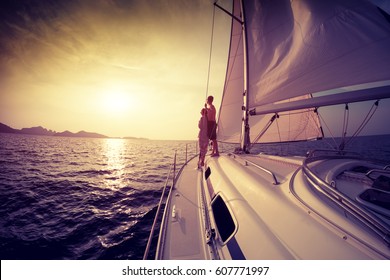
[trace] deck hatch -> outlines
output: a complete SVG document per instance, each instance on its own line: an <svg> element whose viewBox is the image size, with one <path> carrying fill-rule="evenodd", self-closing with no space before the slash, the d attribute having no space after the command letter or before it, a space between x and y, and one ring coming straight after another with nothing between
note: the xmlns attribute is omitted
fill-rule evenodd
<svg viewBox="0 0 390 280"><path fill-rule="evenodd" d="M226 242L233 233L235 232L236 226L228 208L220 195L218 195L211 204L215 221L218 229L219 235L220 235L223 242Z"/></svg>
<svg viewBox="0 0 390 280"><path fill-rule="evenodd" d="M204 174L205 178L205 180L207 180L211 174L211 170L210 167L208 167L205 172L205 176Z"/></svg>
<svg viewBox="0 0 390 280"><path fill-rule="evenodd" d="M390 177L388 176L380 175L374 180L373 185L374 188L389 192L390 192Z"/></svg>
<svg viewBox="0 0 390 280"><path fill-rule="evenodd" d="M358 201L363 202L365 206L367 206L371 209L370 205L382 208L382 212L383 214L387 214L387 216L390 216L390 192L380 191L382 190L371 189L367 189L358 196Z"/></svg>

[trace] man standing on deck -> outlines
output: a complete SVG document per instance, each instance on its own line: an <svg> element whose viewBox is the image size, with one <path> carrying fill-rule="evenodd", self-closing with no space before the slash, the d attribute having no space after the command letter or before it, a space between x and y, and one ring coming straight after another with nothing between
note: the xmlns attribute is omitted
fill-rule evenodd
<svg viewBox="0 0 390 280"><path fill-rule="evenodd" d="M216 110L214 105L213 104L213 96L208 96L206 105L205 106L207 110L208 128L208 134L209 138L212 142L212 152L211 156L219 156L218 145L216 138L216 130L217 126L216 121Z"/></svg>

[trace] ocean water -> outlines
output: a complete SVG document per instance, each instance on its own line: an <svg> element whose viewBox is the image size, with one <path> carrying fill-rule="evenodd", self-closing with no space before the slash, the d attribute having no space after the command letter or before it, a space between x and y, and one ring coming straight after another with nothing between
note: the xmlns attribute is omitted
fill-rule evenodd
<svg viewBox="0 0 390 280"><path fill-rule="evenodd" d="M71 138L0 134L0 259L142 259L152 223L169 168L177 151L177 163L184 163L186 142L113 139L101 139ZM189 148L194 154L196 142L190 142Z"/></svg>
<svg viewBox="0 0 390 280"><path fill-rule="evenodd" d="M189 157L196 154L196 142L117 139L96 139L51 137L7 134L0 134L0 259L36 259L41 260L62 259L142 259L160 196L165 183L168 170L173 161L176 150L178 164L184 164L186 149ZM390 135L381 136L359 137L351 144L350 149L361 153L368 157L380 159L390 163ZM338 144L328 140L312 142L257 146L252 151L271 153L282 155L304 155L308 149L327 148ZM229 145L220 145L221 150L230 151L233 147Z"/></svg>
<svg viewBox="0 0 390 280"><path fill-rule="evenodd" d="M362 136L354 138L346 138L345 140L346 144L344 150L345 152L358 155L368 159L378 160L390 163L390 134L386 135ZM323 149L328 150L337 150L343 140L340 138L326 138L318 141L312 141L292 143L270 144L256 146L250 151L254 153L261 152L283 156L305 156L309 150L319 150Z"/></svg>

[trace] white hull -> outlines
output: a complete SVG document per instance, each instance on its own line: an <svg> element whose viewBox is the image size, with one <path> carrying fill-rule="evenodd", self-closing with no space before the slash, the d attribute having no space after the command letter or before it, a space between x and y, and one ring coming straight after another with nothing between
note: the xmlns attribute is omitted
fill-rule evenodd
<svg viewBox="0 0 390 280"><path fill-rule="evenodd" d="M169 196L164 214L156 256L157 259L336 259L390 259L389 238L390 217L389 210L362 199L358 196L368 189L372 190L372 181L363 174L350 170L357 166L366 166L370 169L383 169L385 165L376 165L353 159L335 157L316 161L307 164L315 175L325 179L355 203L369 216L379 220L386 234L376 233L377 229L365 224L341 206L327 198L308 181L308 176L302 170L304 158L286 158L263 155L222 155L218 157L208 158L205 168L201 171L196 169L197 158L192 160L183 167ZM385 200L390 196L390 192L378 190L386 195ZM386 188L386 182L380 186ZM372 176L377 177L380 172Z"/></svg>

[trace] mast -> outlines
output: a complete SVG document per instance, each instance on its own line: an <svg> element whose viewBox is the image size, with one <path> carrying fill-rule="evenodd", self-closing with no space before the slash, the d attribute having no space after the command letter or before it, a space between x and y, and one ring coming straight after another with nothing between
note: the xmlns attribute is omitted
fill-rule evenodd
<svg viewBox="0 0 390 280"><path fill-rule="evenodd" d="M246 32L245 13L244 5L243 0L240 0L241 13L242 35L243 44L244 64L244 81L243 104L242 108L243 112L242 124L241 137L241 151L245 153L249 153L250 139L249 115L248 102L248 94L249 96L248 87L248 63L247 36Z"/></svg>

